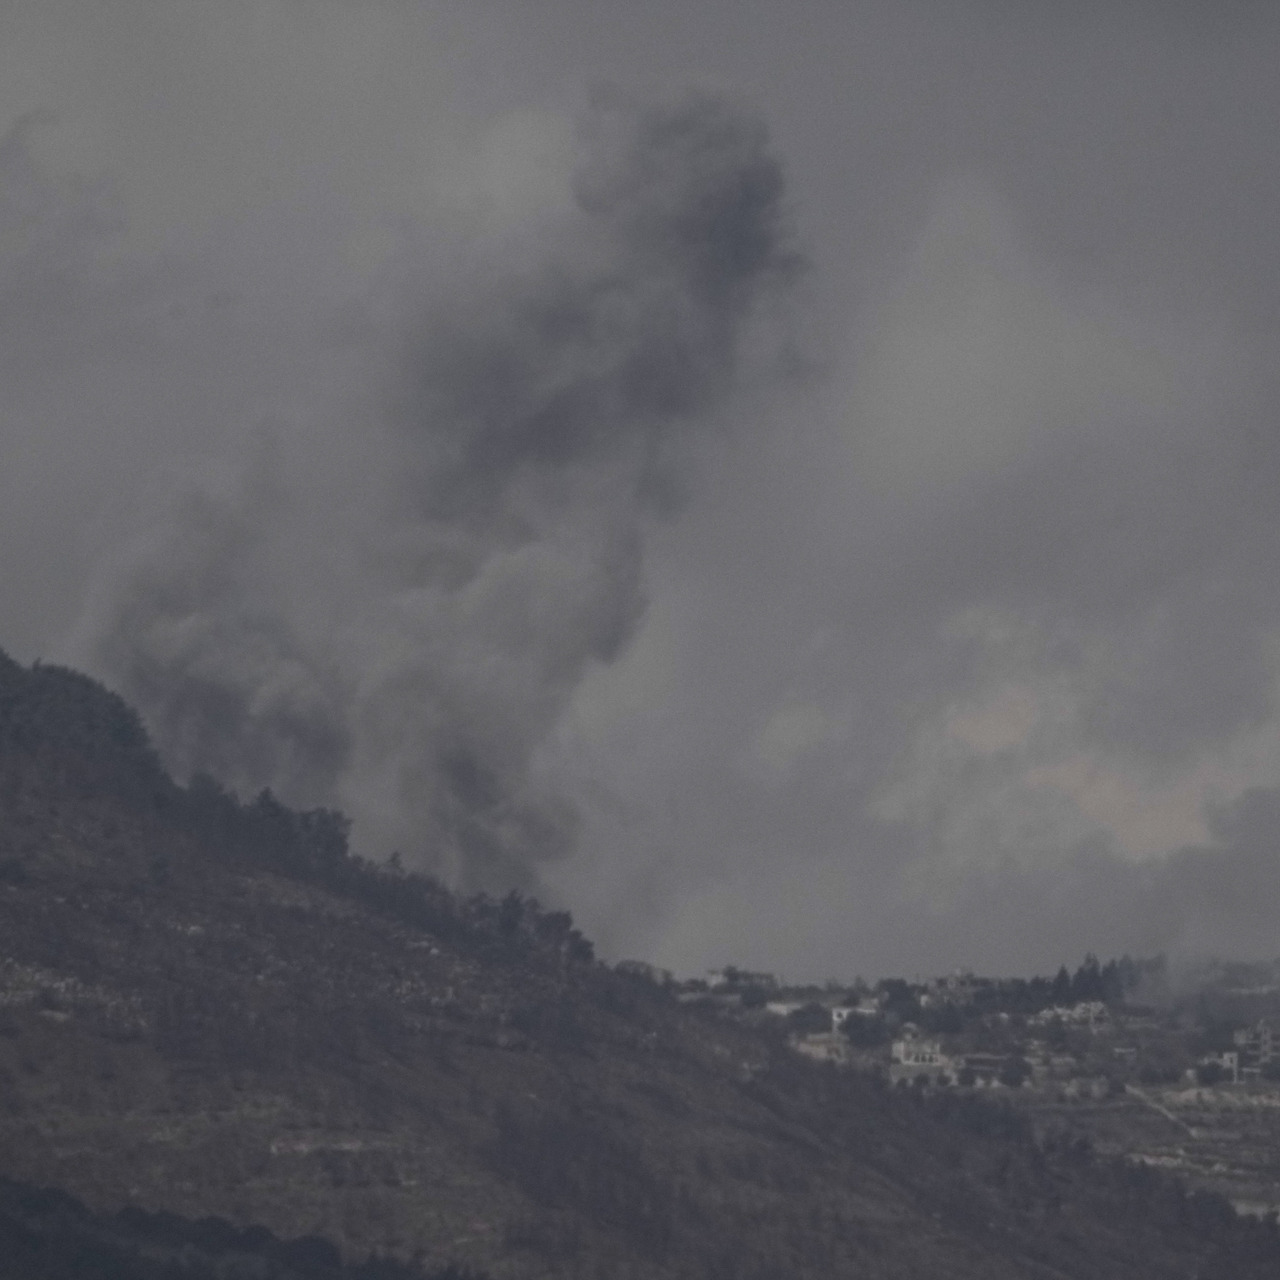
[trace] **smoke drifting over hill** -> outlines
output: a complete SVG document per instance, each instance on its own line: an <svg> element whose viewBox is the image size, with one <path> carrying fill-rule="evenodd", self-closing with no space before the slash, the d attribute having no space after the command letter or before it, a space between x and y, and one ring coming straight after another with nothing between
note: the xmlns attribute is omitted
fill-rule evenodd
<svg viewBox="0 0 1280 1280"><path fill-rule="evenodd" d="M1188 6L991 6L797 1L799 7L650 3L448 6L122 1L105 10L31 0L0 14L0 431L0 647L84 666L138 703L174 768L349 811L361 852L402 855L465 885L531 885L568 907L604 948L690 969L729 961L811 976L972 966L1046 970L1090 950L1280 950L1269 828L1280 774L1280 411L1277 100L1280 21L1263 6L1226 6L1211 32Z"/></svg>
<svg viewBox="0 0 1280 1280"><path fill-rule="evenodd" d="M563 202L531 261L511 268L492 260L451 280L448 290L408 306L378 344L396 350L384 421L349 424L391 467L372 479L379 518L361 529L346 589L321 622L289 607L304 552L328 583L339 581L322 539L304 549L295 527L300 516L268 441L254 468L226 493L195 492L99 597L93 657L154 727L163 751L182 773L202 771L297 798L351 805L375 840L394 839L460 884L496 889L531 882L537 862L565 854L575 842L574 807L530 777L530 760L592 663L611 661L628 643L645 608L640 552L648 523L680 502L690 444L730 393L740 339L763 292L782 285L795 266L783 229L781 173L758 123L705 96L645 107L601 95L577 136Z"/></svg>

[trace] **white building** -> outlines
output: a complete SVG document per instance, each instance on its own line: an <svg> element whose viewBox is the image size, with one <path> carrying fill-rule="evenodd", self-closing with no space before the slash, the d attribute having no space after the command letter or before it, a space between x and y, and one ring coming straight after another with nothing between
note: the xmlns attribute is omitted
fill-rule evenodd
<svg viewBox="0 0 1280 1280"><path fill-rule="evenodd" d="M926 1076L952 1075L954 1066L952 1059L943 1053L939 1042L914 1036L905 1036L893 1042L891 1048L890 1078L895 1084L898 1080Z"/></svg>

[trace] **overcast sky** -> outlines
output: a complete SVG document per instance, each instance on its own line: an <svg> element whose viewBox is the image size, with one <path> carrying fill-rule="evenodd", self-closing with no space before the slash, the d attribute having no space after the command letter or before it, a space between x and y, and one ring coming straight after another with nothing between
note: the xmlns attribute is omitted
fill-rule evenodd
<svg viewBox="0 0 1280 1280"><path fill-rule="evenodd" d="M0 647L89 669L140 707L174 769L351 812L360 851L418 864L469 888L520 887L569 906L609 956L638 955L691 972L729 961L798 976L1049 969L1086 952L1280 954L1280 127L1280 13L1273 4L581 0L13 2L0 20Z"/></svg>

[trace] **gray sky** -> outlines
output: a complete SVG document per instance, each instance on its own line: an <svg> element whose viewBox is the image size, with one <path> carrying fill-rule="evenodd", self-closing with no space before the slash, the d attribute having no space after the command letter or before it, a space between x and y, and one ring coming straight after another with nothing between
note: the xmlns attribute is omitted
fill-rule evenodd
<svg viewBox="0 0 1280 1280"><path fill-rule="evenodd" d="M1088 950L1280 953L1280 520L1280 247L1280 19L1272 5L913 3L327 3L17 2L0 10L0 646L90 668L141 706L173 765L351 811L362 851L391 852L470 886L520 885L567 904L610 954L643 955L689 971L729 960L802 976L1055 966Z"/></svg>

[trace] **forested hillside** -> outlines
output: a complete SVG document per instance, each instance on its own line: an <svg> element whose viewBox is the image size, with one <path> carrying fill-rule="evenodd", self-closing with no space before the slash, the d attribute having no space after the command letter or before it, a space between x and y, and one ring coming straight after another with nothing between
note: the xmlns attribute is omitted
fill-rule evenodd
<svg viewBox="0 0 1280 1280"><path fill-rule="evenodd" d="M449 1266L427 1273L414 1264L376 1255L355 1264L345 1264L334 1244L315 1236L282 1240L260 1226L239 1229L222 1218L208 1217L194 1222L168 1213L151 1213L129 1206L110 1216L92 1214L82 1202L61 1191L35 1188L0 1177L0 1277L4 1280L187 1280L365 1280L486 1280L480 1273Z"/></svg>
<svg viewBox="0 0 1280 1280"><path fill-rule="evenodd" d="M292 812L265 794L245 804L206 778L181 787L165 774L133 712L90 679L55 667L23 668L0 655L0 1176L0 1230L51 1266L31 1274L144 1276L180 1255L183 1275L394 1275L393 1259L430 1274L454 1265L504 1277L786 1278L1271 1277L1280 1274L1280 1243L1273 1225L1238 1220L1223 1200L1186 1194L1156 1172L1099 1161L1077 1143L1034 1135L1012 1114L968 1096L926 1098L796 1056L782 1037L681 1005L660 985L600 963L567 916L520 897L459 899L433 881L352 858L340 814ZM113 1256L115 1270L76 1271L70 1243L82 1239Z"/></svg>

